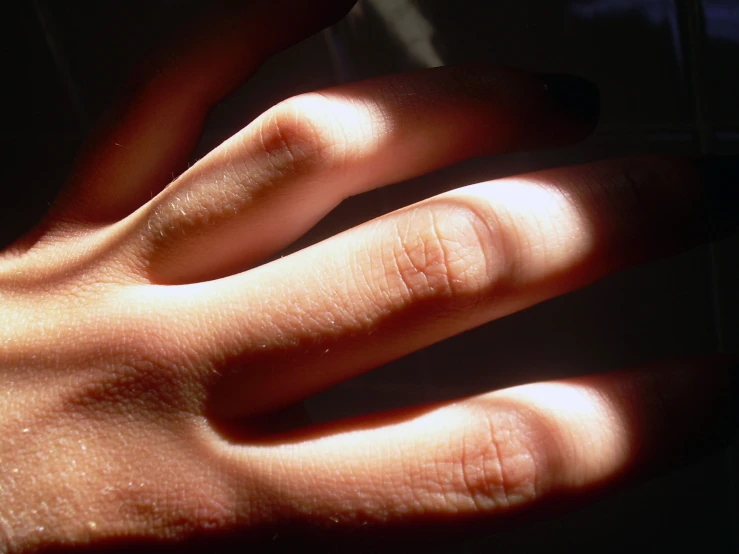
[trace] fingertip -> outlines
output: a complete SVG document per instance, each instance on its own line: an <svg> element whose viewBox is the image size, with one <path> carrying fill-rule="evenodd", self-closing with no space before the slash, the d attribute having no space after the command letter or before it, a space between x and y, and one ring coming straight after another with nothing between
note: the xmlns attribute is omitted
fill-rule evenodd
<svg viewBox="0 0 739 554"><path fill-rule="evenodd" d="M542 86L546 102L546 107L553 125L554 132L564 144L575 144L584 140L593 134L599 122L601 113L601 96L599 87L593 82L585 78L569 74L559 74L537 74L539 86Z"/></svg>
<svg viewBox="0 0 739 554"><path fill-rule="evenodd" d="M568 74L540 74L539 77L543 84L545 92L556 106L560 110L568 116L586 123L593 123L600 117L601 101L600 91L597 85L588 79Z"/></svg>

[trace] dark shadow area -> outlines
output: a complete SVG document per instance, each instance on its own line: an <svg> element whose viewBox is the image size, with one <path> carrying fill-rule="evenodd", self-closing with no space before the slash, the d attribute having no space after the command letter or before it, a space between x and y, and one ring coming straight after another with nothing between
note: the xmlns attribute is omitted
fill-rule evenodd
<svg viewBox="0 0 739 554"><path fill-rule="evenodd" d="M453 5L443 2L419 2L419 7L426 13L436 30L436 43L446 63L459 63L474 56L488 62L519 66L535 71L561 71L586 76L598 84L602 90L604 110L601 125L659 125L667 128L689 123L690 98L684 84L680 53L675 47L679 42L674 23L676 16L671 2L652 2L642 1L599 3L609 5L613 10L598 9L597 4L573 0L553 0L546 2L460 2Z"/></svg>

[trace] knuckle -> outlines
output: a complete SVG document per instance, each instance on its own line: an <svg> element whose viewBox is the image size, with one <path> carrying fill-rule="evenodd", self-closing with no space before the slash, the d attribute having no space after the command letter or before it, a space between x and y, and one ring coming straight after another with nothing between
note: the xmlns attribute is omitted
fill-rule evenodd
<svg viewBox="0 0 739 554"><path fill-rule="evenodd" d="M391 248L386 248L386 259L384 264L391 279L409 301L418 301L432 298L477 301L495 282L495 266L493 262L498 254L490 224L471 208L460 203L445 203L420 206L412 210L409 215L397 222L397 232Z"/></svg>
<svg viewBox="0 0 739 554"><path fill-rule="evenodd" d="M335 170L341 170L351 159L356 159L362 143L363 130L353 131L353 123L344 121L344 112L354 113L358 110L337 100L328 98L319 93L310 93L290 98L273 107L209 155L212 166L204 162L204 173L194 168L190 176L185 176L154 204L154 210L142 229L147 244L145 248L151 257L159 245L199 234L204 227L212 228L232 219L275 191Z"/></svg>
<svg viewBox="0 0 739 554"><path fill-rule="evenodd" d="M265 114L258 127L257 132L262 169L280 176L291 175L303 175L321 169L329 169L341 164L344 152L341 128L332 114L332 102L318 94L306 94L283 101Z"/></svg>
<svg viewBox="0 0 739 554"><path fill-rule="evenodd" d="M485 409L463 435L459 461L461 486L465 497L469 499L477 510L487 510L520 506L534 501L541 495L549 465L546 457L551 451L542 421L531 413L515 408L505 408L492 413Z"/></svg>

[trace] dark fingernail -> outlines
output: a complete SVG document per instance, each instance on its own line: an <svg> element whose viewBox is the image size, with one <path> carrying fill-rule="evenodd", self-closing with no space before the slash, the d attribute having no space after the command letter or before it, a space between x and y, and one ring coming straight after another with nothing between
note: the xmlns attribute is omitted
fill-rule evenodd
<svg viewBox="0 0 739 554"><path fill-rule="evenodd" d="M596 120L600 113L600 93L598 87L593 83L583 78L565 74L543 74L539 76L544 83L545 90L556 104L570 115L588 122Z"/></svg>
<svg viewBox="0 0 739 554"><path fill-rule="evenodd" d="M730 156L714 156L702 158L698 163L704 184L707 222L712 232L717 238L733 232L739 227L739 155Z"/></svg>

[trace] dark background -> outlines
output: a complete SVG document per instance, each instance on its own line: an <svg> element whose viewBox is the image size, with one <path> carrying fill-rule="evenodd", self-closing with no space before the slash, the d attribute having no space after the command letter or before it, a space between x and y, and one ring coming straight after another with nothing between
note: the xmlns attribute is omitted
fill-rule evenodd
<svg viewBox="0 0 739 554"><path fill-rule="evenodd" d="M260 70L256 77L214 112L198 152L204 153L281 98L345 80L433 65L480 61L522 66L535 71L574 73L590 78L601 87L604 116L595 135L579 146L562 150L474 160L433 175L350 199L298 244L303 245L407 203L462 184L541 167L646 152L705 153L739 153L739 0L520 0L513 2L470 0L365 0L340 24L279 55ZM309 400L308 408L316 420L457 396L536 379L603 371L667 357L739 350L739 236L615 275L589 288L479 328L346 383ZM5 245L39 218L58 189L84 136L125 80L128 69L164 35L193 13L199 3L168 0L100 2L42 0L4 4L2 46L4 111L0 137L2 147L0 221L0 242ZM546 521L473 539L447 550L457 552L573 552L674 551L739 552L738 452L736 446L697 463L617 493L586 508Z"/></svg>

